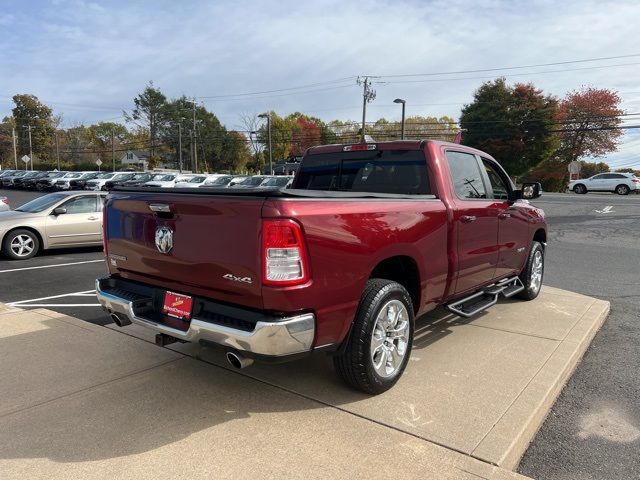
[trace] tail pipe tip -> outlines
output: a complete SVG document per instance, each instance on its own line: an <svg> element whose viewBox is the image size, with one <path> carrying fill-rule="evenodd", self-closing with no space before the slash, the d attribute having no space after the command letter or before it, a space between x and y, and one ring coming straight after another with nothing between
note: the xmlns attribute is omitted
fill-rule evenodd
<svg viewBox="0 0 640 480"><path fill-rule="evenodd" d="M241 354L236 352L229 351L226 355L227 360L234 368L238 369L242 369L247 367L253 364L253 359L248 358Z"/></svg>
<svg viewBox="0 0 640 480"><path fill-rule="evenodd" d="M112 313L110 314L111 318L117 326L122 327L129 325L132 323L126 316L120 315L116 313Z"/></svg>

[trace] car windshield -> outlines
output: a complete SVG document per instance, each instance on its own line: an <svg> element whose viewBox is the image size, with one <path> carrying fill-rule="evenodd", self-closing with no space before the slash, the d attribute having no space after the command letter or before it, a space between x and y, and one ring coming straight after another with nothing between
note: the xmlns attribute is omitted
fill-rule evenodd
<svg viewBox="0 0 640 480"><path fill-rule="evenodd" d="M259 185L264 181L264 177L248 177L241 181L236 185L255 186Z"/></svg>
<svg viewBox="0 0 640 480"><path fill-rule="evenodd" d="M131 180L134 181L146 181L151 180L152 176L149 174L137 174L133 176Z"/></svg>
<svg viewBox="0 0 640 480"><path fill-rule="evenodd" d="M66 198L69 196L62 193L54 193L52 194L46 195L35 199L15 209L15 211L25 212L32 213L36 213L41 212L47 209L52 207L53 205Z"/></svg>
<svg viewBox="0 0 640 480"><path fill-rule="evenodd" d="M190 183L202 183L207 178L204 176L197 176L192 178L187 182Z"/></svg>
<svg viewBox="0 0 640 480"><path fill-rule="evenodd" d="M51 179L59 178L65 175L67 173L65 172L52 172L47 175L47 178L53 178Z"/></svg>
<svg viewBox="0 0 640 480"><path fill-rule="evenodd" d="M286 186L290 179L289 177L280 177L278 178L271 178L265 181L261 186L276 186L281 187Z"/></svg>
<svg viewBox="0 0 640 480"><path fill-rule="evenodd" d="M110 178L114 177L115 174L113 173L105 173L97 175L96 179L110 179Z"/></svg>
<svg viewBox="0 0 640 480"><path fill-rule="evenodd" d="M80 173L71 173L64 175L63 179L64 178L66 179L70 179L79 178L82 174Z"/></svg>
<svg viewBox="0 0 640 480"><path fill-rule="evenodd" d="M86 179L93 179L97 177L100 174L92 172L91 173L87 173L83 174L81 178Z"/></svg>
<svg viewBox="0 0 640 480"><path fill-rule="evenodd" d="M218 185L218 186L222 185L226 185L231 181L233 177L229 176L222 176L224 177L219 177L214 179L210 179L205 182L206 185L210 186L214 186Z"/></svg>
<svg viewBox="0 0 640 480"><path fill-rule="evenodd" d="M25 171L21 171L13 174L12 176L17 178L18 177L22 177L24 176L29 172Z"/></svg>
<svg viewBox="0 0 640 480"><path fill-rule="evenodd" d="M35 171L31 171L24 175L24 178L29 178L33 177L38 176L40 172Z"/></svg>
<svg viewBox="0 0 640 480"><path fill-rule="evenodd" d="M123 180L128 179L132 176L130 174L126 173L119 173L114 176L113 175L113 180L117 181L118 180Z"/></svg>
<svg viewBox="0 0 640 480"><path fill-rule="evenodd" d="M152 180L157 181L170 181L174 180L176 176L174 175L157 174L156 176L155 174Z"/></svg>

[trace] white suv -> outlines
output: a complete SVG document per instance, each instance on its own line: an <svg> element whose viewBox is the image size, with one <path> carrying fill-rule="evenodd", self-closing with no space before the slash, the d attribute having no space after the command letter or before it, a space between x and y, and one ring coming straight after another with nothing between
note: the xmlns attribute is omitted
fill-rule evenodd
<svg viewBox="0 0 640 480"><path fill-rule="evenodd" d="M570 182L568 188L578 194L585 194L590 191L596 191L613 192L622 195L626 195L631 192L640 193L640 179L633 174L629 173L610 172L598 174L586 179L579 179Z"/></svg>

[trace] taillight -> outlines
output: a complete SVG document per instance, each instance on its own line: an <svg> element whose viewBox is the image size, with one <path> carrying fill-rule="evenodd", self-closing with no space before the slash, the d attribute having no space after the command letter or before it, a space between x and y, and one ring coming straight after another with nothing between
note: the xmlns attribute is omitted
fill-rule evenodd
<svg viewBox="0 0 640 480"><path fill-rule="evenodd" d="M263 271L263 284L270 285L290 286L305 283L309 278L309 269L308 258L301 228L299 224L292 220L277 220L265 219L262 223L262 249Z"/></svg>
<svg viewBox="0 0 640 480"><path fill-rule="evenodd" d="M374 144L353 144L351 145L347 145L343 147L343 151L347 152L360 151L376 150L376 145Z"/></svg>
<svg viewBox="0 0 640 480"><path fill-rule="evenodd" d="M635 179L632 179L633 183L640 183L640 179L637 178L633 178Z"/></svg>
<svg viewBox="0 0 640 480"><path fill-rule="evenodd" d="M107 220L106 216L107 212L106 204L103 204L102 219L102 231L103 251L106 258L108 256L107 237Z"/></svg>

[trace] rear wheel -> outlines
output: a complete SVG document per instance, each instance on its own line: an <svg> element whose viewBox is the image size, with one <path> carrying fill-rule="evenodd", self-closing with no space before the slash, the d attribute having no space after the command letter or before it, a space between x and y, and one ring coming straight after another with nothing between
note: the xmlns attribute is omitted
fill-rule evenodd
<svg viewBox="0 0 640 480"><path fill-rule="evenodd" d="M334 366L340 377L348 384L354 388L370 394L379 394L391 388L398 381L407 365L411 351L414 328L413 306L408 292L403 286L393 281L382 279L370 279L367 284L361 298L360 304L344 352L334 357Z"/></svg>
<svg viewBox="0 0 640 480"><path fill-rule="evenodd" d="M8 233L5 237L2 250L5 255L11 259L16 260L22 260L30 258L36 255L40 247L38 237L31 231L22 229L18 229Z"/></svg>
<svg viewBox="0 0 640 480"><path fill-rule="evenodd" d="M630 191L630 189L627 185L621 184L616 187L615 192L619 195L628 195Z"/></svg>
<svg viewBox="0 0 640 480"><path fill-rule="evenodd" d="M527 262L519 277L525 288L522 292L518 293L516 297L526 300L532 300L537 297L541 289L544 271L544 249L541 243L533 241Z"/></svg>
<svg viewBox="0 0 640 480"><path fill-rule="evenodd" d="M582 184L578 184L574 186L573 191L577 194L586 194L587 192L587 191L586 187Z"/></svg>

